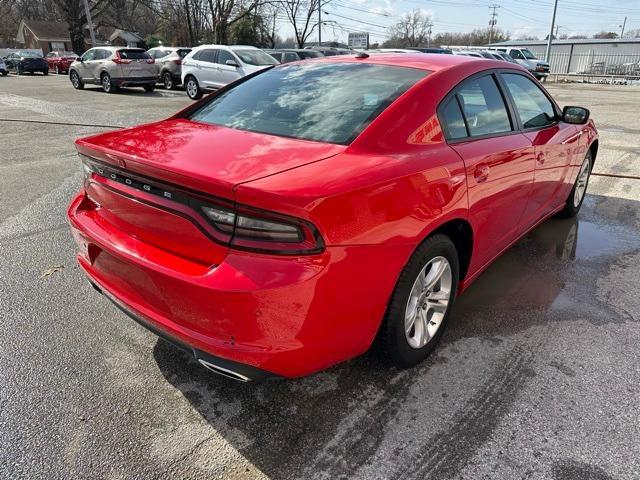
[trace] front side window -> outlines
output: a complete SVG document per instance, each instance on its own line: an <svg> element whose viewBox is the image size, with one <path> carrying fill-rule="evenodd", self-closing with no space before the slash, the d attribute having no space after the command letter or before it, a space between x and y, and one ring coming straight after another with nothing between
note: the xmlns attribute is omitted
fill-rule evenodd
<svg viewBox="0 0 640 480"><path fill-rule="evenodd" d="M516 107L517 113L524 128L534 128L543 127L554 123L556 115L552 102L546 96L534 83L533 81L521 75L515 74L502 74L502 77L514 101Z"/></svg>
<svg viewBox="0 0 640 480"><path fill-rule="evenodd" d="M314 63L289 64L266 71L241 83L213 98L190 115L191 120L280 136L341 144L348 144L378 115L405 91L427 75L426 71L410 68L345 62L336 64Z"/></svg>
<svg viewBox="0 0 640 480"><path fill-rule="evenodd" d="M535 55L529 50L527 49L523 49L522 52L523 56L527 59L536 59Z"/></svg>
<svg viewBox="0 0 640 480"><path fill-rule="evenodd" d="M524 57L522 53L518 50L513 50L510 52L510 56L515 59L524 59Z"/></svg>
<svg viewBox="0 0 640 480"><path fill-rule="evenodd" d="M93 60L96 53L96 50L89 50L82 56L82 60L86 62L86 61L90 61Z"/></svg>
<svg viewBox="0 0 640 480"><path fill-rule="evenodd" d="M263 66L274 65L278 63L275 59L266 53L260 50L242 50L238 49L233 51L241 60L245 64L257 66Z"/></svg>
<svg viewBox="0 0 640 480"><path fill-rule="evenodd" d="M237 63L237 61L233 55L229 52L225 50L220 50L218 51L217 62L219 64L226 65L227 60L234 61L232 62Z"/></svg>
<svg viewBox="0 0 640 480"><path fill-rule="evenodd" d="M479 136L493 134L505 133L512 130L505 103L492 75L487 75L466 82L457 93L471 136Z"/></svg>

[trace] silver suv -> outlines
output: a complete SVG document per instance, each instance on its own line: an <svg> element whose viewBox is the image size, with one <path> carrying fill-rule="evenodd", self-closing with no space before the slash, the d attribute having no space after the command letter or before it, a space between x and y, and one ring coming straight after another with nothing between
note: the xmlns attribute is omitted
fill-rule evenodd
<svg viewBox="0 0 640 480"><path fill-rule="evenodd" d="M153 60L143 49L105 46L93 48L87 51L79 58L71 64L69 72L71 82L76 89L81 89L88 83L101 85L104 91L108 93L115 93L120 87L129 86L142 86L146 91L150 92L154 90L158 77L158 73Z"/></svg>
<svg viewBox="0 0 640 480"><path fill-rule="evenodd" d="M192 50L190 48L178 47L171 47L161 46L150 49L146 52L155 60L156 69L158 76L159 82L163 84L166 89L174 89L181 84L182 59Z"/></svg>

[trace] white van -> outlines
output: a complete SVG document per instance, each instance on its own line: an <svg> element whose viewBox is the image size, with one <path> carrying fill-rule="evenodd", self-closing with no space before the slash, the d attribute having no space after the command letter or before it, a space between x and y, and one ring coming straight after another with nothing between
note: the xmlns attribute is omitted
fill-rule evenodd
<svg viewBox="0 0 640 480"><path fill-rule="evenodd" d="M202 97L204 90L210 90L219 88L240 78L254 72L279 63L279 62L265 52L253 46L202 45L193 49L182 61L182 82L190 98L196 100Z"/></svg>

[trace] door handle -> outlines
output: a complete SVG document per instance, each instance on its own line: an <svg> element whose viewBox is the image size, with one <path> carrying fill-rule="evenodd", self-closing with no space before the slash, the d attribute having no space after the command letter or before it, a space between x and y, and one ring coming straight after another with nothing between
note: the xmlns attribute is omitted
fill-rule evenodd
<svg viewBox="0 0 640 480"><path fill-rule="evenodd" d="M544 153L538 153L538 155L536 157L537 162L539 165L543 165L545 161L545 157Z"/></svg>
<svg viewBox="0 0 640 480"><path fill-rule="evenodd" d="M481 183L487 180L490 172L490 167L486 165L480 165L475 168L474 173L474 177L477 183Z"/></svg>

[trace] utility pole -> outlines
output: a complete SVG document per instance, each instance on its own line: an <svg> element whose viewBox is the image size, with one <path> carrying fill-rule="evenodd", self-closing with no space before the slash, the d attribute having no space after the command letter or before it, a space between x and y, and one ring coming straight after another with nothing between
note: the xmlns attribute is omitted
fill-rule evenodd
<svg viewBox="0 0 640 480"><path fill-rule="evenodd" d="M433 23L430 19L427 24L427 48L429 48L431 39Z"/></svg>
<svg viewBox="0 0 640 480"><path fill-rule="evenodd" d="M550 63L550 55L554 28L558 3L558 0L554 0L554 5L552 14L550 27L547 46L545 56L545 61Z"/></svg>
<svg viewBox="0 0 640 480"><path fill-rule="evenodd" d="M625 15L623 23L620 27L621 27L621 31L620 38L623 38L625 28L627 19L627 15L626 17Z"/></svg>
<svg viewBox="0 0 640 480"><path fill-rule="evenodd" d="M494 28L497 23L497 16L496 9L501 7L497 4L493 4L488 7L492 11L490 15L489 26L489 42L487 43L491 44L493 39L493 36Z"/></svg>
<svg viewBox="0 0 640 480"><path fill-rule="evenodd" d="M321 47L321 23L322 25L321 18L321 12L322 4L321 6L322 1L318 0L318 47Z"/></svg>
<svg viewBox="0 0 640 480"><path fill-rule="evenodd" d="M96 39L94 30L94 26L92 21L91 14L88 2L88 0L83 0L85 11L88 26L90 34L91 41L92 43L92 47L96 47Z"/></svg>

